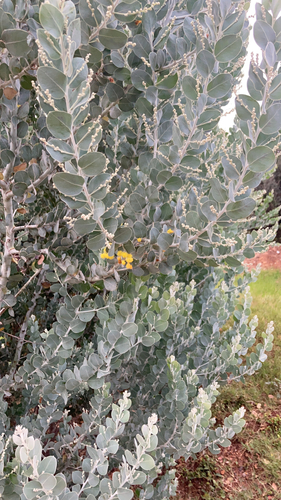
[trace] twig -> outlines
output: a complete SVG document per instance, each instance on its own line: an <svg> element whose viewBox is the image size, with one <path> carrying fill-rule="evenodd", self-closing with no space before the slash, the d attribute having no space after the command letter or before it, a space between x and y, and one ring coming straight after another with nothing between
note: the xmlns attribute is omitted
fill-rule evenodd
<svg viewBox="0 0 281 500"><path fill-rule="evenodd" d="M22 292L30 283L40 272L43 269L37 269L36 271L23 286L15 295L15 298L17 298ZM9 308L7 307L3 307L0 311L0 316Z"/></svg>
<svg viewBox="0 0 281 500"><path fill-rule="evenodd" d="M38 289L35 293L32 299L32 305L28 310L20 330L18 343L17 346L13 362L10 369L9 378L13 379L15 373L17 368L18 363L20 359L23 346L25 338L27 332L28 322L36 306L37 300L40 295L41 291L43 278L45 271L41 270L41 272L37 283Z"/></svg>

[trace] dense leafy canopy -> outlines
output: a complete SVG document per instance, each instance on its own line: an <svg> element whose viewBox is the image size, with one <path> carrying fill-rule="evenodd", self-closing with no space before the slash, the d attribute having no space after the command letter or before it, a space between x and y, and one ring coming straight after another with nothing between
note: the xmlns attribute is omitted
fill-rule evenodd
<svg viewBox="0 0 281 500"><path fill-rule="evenodd" d="M0 110L1 118L0 157L1 218L0 225L2 252L0 287L2 347L0 398L0 496L8 500L131 500L136 486L139 499L168 499L176 490L174 460L182 456L187 458L206 448L216 455L244 425L242 407L218 426L210 413L220 385L231 379L240 380L260 367L272 345L272 324L263 335L263 343L255 344L257 318L249 321L251 300L248 285L256 276L243 270L243 260L262 250L274 237L275 212L266 217L260 195L253 190L273 167L280 142L281 74L280 1L270 0L257 4L254 37L262 52L262 63L252 58L249 70L248 95L236 93L236 120L229 135L218 127L226 104L239 83L245 59L248 34L247 4L239 0L134 1L88 0L11 1L0 0Z"/></svg>

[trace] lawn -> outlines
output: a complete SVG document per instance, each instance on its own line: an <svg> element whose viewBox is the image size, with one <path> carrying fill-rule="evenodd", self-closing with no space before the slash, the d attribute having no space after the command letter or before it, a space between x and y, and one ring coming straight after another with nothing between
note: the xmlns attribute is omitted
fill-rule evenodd
<svg viewBox="0 0 281 500"><path fill-rule="evenodd" d="M246 425L241 433L233 439L231 447L223 450L221 454L217 456L202 454L195 462L191 460L178 464L179 482L179 491L178 500L221 500L256 500L264 498L268 500L281 500L281 489L279 485L281 477L281 272L276 270L261 271L257 282L251 285L251 292L253 297L252 310L253 315L257 315L259 319L259 332L264 331L268 322L273 320L275 328L274 337L274 348L260 370L253 376L247 378L245 384L239 383L232 383L224 388L214 407L214 414L219 422L223 421L224 417L243 405L246 409Z"/></svg>

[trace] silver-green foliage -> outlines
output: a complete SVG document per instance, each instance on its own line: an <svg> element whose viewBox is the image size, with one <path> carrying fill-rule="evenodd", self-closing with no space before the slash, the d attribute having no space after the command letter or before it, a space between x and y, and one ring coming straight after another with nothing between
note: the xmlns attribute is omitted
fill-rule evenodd
<svg viewBox="0 0 281 500"><path fill-rule="evenodd" d="M267 0L257 5L254 36L264 55L260 64L253 58L249 67L248 95L236 94L236 120L231 135L219 129L218 122L242 74L249 28L244 2L231 0L142 1L51 0L42 3L4 0L0 5L1 66L1 186L3 219L0 228L4 243L1 270L1 313L7 334L18 337L6 374L2 369L0 410L1 436L0 496L8 500L131 500L136 486L138 498L167 499L176 492L175 459L188 458L207 448L216 455L244 425L243 408L226 418L222 426L217 426L210 410L219 393L219 386L229 380L241 380L258 369L272 347L272 324L263 335L263 343L256 344L257 317L249 321L251 300L248 285L257 275L243 272L242 261L264 248L274 237L274 230L263 228L276 220L276 211L269 220L264 213L260 196L253 190L274 166L280 140L281 118L281 26L278 1ZM21 410L10 423L16 405L9 410L5 398L21 391Z"/></svg>

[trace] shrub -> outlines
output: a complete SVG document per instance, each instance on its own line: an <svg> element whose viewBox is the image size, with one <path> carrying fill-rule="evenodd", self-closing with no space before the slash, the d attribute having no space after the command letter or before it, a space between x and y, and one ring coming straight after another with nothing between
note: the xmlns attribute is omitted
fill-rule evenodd
<svg viewBox="0 0 281 500"><path fill-rule="evenodd" d="M248 82L249 95L236 95L237 122L231 134L224 133L218 125L223 109L240 81L249 30L245 2L226 0L155 1L150 4L140 1L81 0L77 2L54 0L43 3L3 0L0 7L1 52L1 146L2 240L1 288L2 342L0 419L1 435L0 493L6 500L95 500L130 500L135 495L139 498L167 499L176 492L175 459L191 457L206 448L216 455L244 425L243 407L225 419L223 427L217 427L210 411L220 385L229 380L242 380L260 367L272 345L272 323L263 335L263 343L255 344L257 317L249 321L251 300L248 285L257 275L243 272L242 260L265 248L274 237L254 189L267 171L273 168L279 144L281 98L279 1L268 0L257 6L254 36L264 55L260 64L252 57Z"/></svg>

